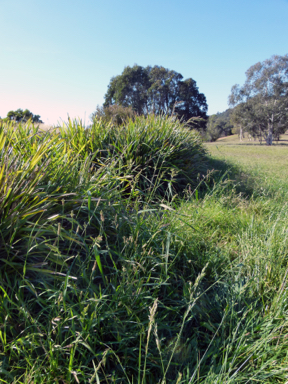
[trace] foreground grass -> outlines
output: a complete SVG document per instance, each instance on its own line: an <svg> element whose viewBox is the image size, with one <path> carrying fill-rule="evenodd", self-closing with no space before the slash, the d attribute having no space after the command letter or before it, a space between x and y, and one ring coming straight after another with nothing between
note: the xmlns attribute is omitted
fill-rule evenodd
<svg viewBox="0 0 288 384"><path fill-rule="evenodd" d="M9 131L2 135L1 160L2 193L0 267L1 294L0 323L0 381L7 383L243 383L251 382L284 383L288 380L287 296L288 212L285 198L288 190L275 173L268 176L257 169L252 172L254 183L248 185L249 193L245 193L247 177L232 181L216 172L217 182L201 177L197 182L197 172L203 175L205 159L197 138L176 126L172 127L158 121L141 121L123 136L112 127L97 127L89 133L76 124L62 131L62 136L47 133L44 137L30 129L19 131L16 137L9 137ZM174 183L178 176L178 185L191 182L177 197ZM166 140L177 128L181 130L177 138ZM147 135L147 143L142 152L139 143L144 141L142 135ZM16 139L13 147L19 152L14 157L9 143ZM221 164L225 170L225 163L218 159L210 165ZM185 135L186 144L182 147L181 141ZM235 183L241 183L242 194ZM241 170L248 175L248 167ZM178 156L172 156L174 147ZM157 128L159 135L153 133Z"/></svg>

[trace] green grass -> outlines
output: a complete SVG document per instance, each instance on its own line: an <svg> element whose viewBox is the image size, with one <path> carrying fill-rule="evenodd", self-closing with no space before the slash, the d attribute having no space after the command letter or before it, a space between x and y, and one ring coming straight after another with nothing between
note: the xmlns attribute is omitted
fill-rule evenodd
<svg viewBox="0 0 288 384"><path fill-rule="evenodd" d="M255 139L250 137L249 136L246 131L244 137L241 142L239 139L239 135L237 134L219 138L214 144L237 145L253 145L253 146L257 145L261 145L265 146L265 141L260 142L258 138ZM279 141L274 141L272 145L277 146L282 145L280 146L287 145L288 143L288 134L287 132L284 134L280 135Z"/></svg>
<svg viewBox="0 0 288 384"><path fill-rule="evenodd" d="M258 184L263 183L263 187L278 188L282 188L286 189L288 184L288 170L287 166L288 158L288 147L277 145L270 147L263 145L238 145L233 142L233 144L224 144L221 142L211 143L205 145L208 150L212 155L213 159L221 161L234 166L239 166L242 172L245 172L253 176L253 178L258 180Z"/></svg>
<svg viewBox="0 0 288 384"><path fill-rule="evenodd" d="M288 379L288 290L288 235L287 182L283 179L282 167L285 148L257 146L205 145L212 154L207 157L197 135L169 119L137 119L119 128L98 121L89 131L76 121L57 132L41 132L31 126L21 127L16 131L6 126L0 131L0 287L0 383L178 383L286 383Z"/></svg>

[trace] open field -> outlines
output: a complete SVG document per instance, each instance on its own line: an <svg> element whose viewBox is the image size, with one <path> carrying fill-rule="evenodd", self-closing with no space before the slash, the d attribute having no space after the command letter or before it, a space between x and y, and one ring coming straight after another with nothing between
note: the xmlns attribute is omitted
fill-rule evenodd
<svg viewBox="0 0 288 384"><path fill-rule="evenodd" d="M76 121L57 132L39 132L33 127L1 127L0 139L0 383L59 383L203 384L288 383L288 209L287 205L288 185L283 173L287 163L288 147L273 147L218 144L206 144L204 148L198 135L182 127L178 122L157 118L139 118L120 128L97 122L88 130ZM207 158L205 148L211 153Z"/></svg>
<svg viewBox="0 0 288 384"><path fill-rule="evenodd" d="M265 146L265 141L263 140L261 144L258 139L249 138L249 136L245 132L245 136L242 141L239 140L239 136L236 134L229 136L219 138L217 141L218 144L224 144L231 145L229 144L242 145L261 145ZM288 143L288 133L286 132L285 134L281 135L279 141L275 141L272 146L279 145L287 145ZM216 143L211 143L214 144Z"/></svg>
<svg viewBox="0 0 288 384"><path fill-rule="evenodd" d="M255 171L260 172L264 178L268 178L267 182L271 181L275 178L284 182L288 181L288 146L284 145L274 145L270 147L263 144L262 145L240 144L238 139L235 140L235 137L227 138L212 143L206 143L205 145L213 157L221 160L236 163L255 173Z"/></svg>

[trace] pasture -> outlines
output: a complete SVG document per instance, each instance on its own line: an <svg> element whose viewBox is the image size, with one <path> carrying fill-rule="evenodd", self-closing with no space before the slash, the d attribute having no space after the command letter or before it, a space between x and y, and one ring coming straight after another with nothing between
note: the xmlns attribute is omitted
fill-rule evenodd
<svg viewBox="0 0 288 384"><path fill-rule="evenodd" d="M279 142L275 142L272 146L267 146L258 142L248 142L247 139L240 142L237 135L223 138L213 143L205 143L206 147L214 158L235 164L241 165L242 169L245 169L256 177L261 175L262 181L269 184L282 183L288 182L288 145L288 134L281 135Z"/></svg>

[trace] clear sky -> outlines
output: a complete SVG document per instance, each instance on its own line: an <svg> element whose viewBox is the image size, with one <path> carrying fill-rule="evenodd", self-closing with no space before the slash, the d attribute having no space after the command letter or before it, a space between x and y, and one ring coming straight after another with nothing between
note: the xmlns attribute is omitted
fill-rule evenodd
<svg viewBox="0 0 288 384"><path fill-rule="evenodd" d="M207 97L208 115L228 109L227 101L232 85L245 82L245 72L250 66L275 54L283 55L288 53L288 0L101 0L0 0L0 116L5 117L8 111L23 108L40 115L45 124L56 124L59 120L67 120L67 116L84 118L87 123L97 104L102 104L111 77L120 74L127 65L160 65L180 73L186 78L192 77L196 81L200 91Z"/></svg>

